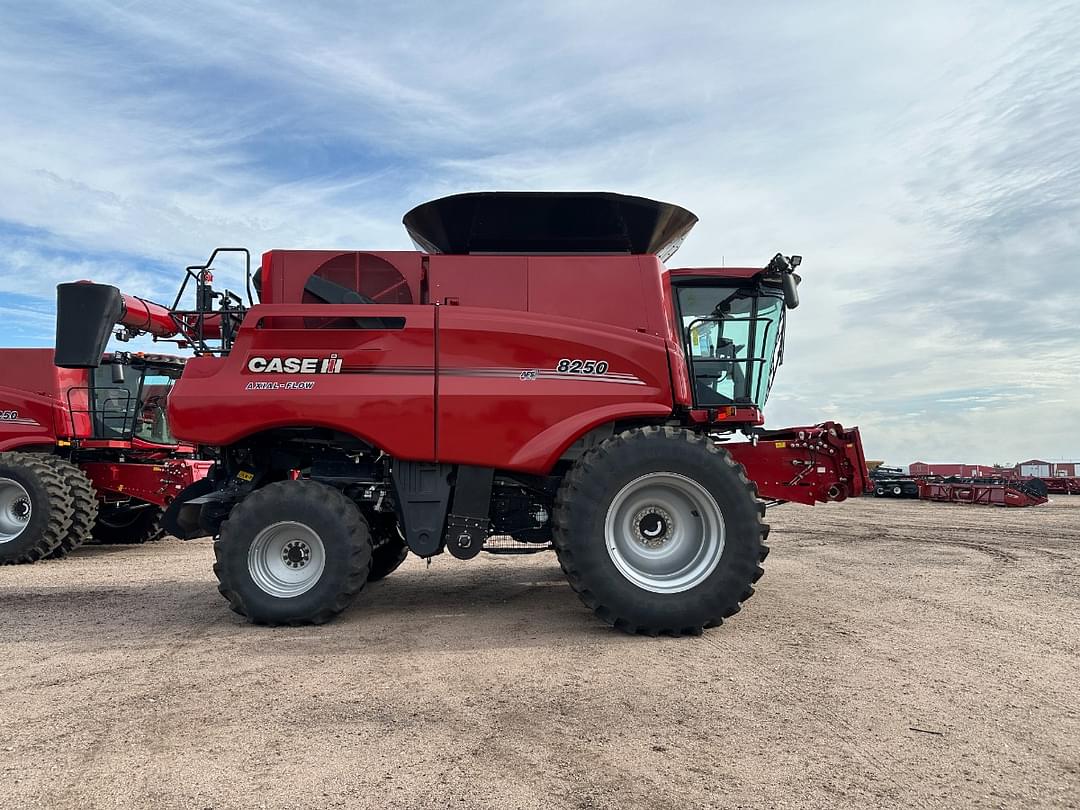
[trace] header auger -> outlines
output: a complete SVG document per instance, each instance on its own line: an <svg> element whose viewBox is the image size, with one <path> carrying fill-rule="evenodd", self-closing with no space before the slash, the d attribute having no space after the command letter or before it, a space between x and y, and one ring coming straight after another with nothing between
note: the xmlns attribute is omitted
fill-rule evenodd
<svg viewBox="0 0 1080 810"><path fill-rule="evenodd" d="M369 580L388 575L412 552L422 557L555 550L573 588L604 621L630 632L683 634L718 625L751 596L767 551L766 503L839 501L866 490L868 481L858 431L832 423L765 432L762 409L783 356L786 311L797 304L798 258L778 254L762 268L668 268L664 265L698 219L680 206L625 195L578 193L489 193L457 195L418 206L403 220L419 251L269 251L248 284L259 296L252 306L210 287L211 262L188 271L199 286L195 310L158 307L97 284L60 285L57 363L92 365L114 326L188 344L196 350L168 401L172 430L190 443L216 448L219 461L209 477L181 496L167 520L177 536L214 535L221 592L235 610L262 624L322 623L344 608ZM98 314L95 323L69 323L71 311Z"/></svg>

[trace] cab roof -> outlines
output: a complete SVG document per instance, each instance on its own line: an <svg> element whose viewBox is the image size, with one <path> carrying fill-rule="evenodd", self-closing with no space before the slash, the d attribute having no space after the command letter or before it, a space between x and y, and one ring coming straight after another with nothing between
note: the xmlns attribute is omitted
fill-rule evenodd
<svg viewBox="0 0 1080 810"><path fill-rule="evenodd" d="M723 268L673 268L669 271L672 277L685 279L695 277L710 278L750 279L767 271L763 267L725 267Z"/></svg>

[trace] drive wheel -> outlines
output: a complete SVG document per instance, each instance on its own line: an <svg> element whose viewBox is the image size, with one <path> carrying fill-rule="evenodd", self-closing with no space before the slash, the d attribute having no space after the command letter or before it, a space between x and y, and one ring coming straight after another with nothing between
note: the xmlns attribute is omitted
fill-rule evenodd
<svg viewBox="0 0 1080 810"><path fill-rule="evenodd" d="M229 602L232 609L255 623L275 625L322 624L344 609L365 586L373 560L369 526L358 508L336 489L312 481L281 481L266 486L245 498L231 512L214 544L219 591Z"/></svg>
<svg viewBox="0 0 1080 810"><path fill-rule="evenodd" d="M159 539L165 534L160 525L160 520L163 513L160 508L151 504L140 504L133 506L112 506L106 505L101 508L92 531L92 536L98 543L107 545L118 544L140 544Z"/></svg>
<svg viewBox="0 0 1080 810"><path fill-rule="evenodd" d="M99 503L94 489L89 479L79 467L70 461L56 456L46 456L45 459L59 472L68 488L73 500L73 511L71 529L62 541L46 556L50 559L62 558L91 538L93 529L98 515Z"/></svg>
<svg viewBox="0 0 1080 810"><path fill-rule="evenodd" d="M73 499L63 478L57 469L43 458L27 454L6 452L0 454L0 564L32 563L46 556L68 536L72 525Z"/></svg>
<svg viewBox="0 0 1080 810"><path fill-rule="evenodd" d="M756 499L756 487L725 451L703 436L683 429L651 427L622 432L584 455L564 478L554 508L554 544L562 567L576 593L601 619L622 630L650 634L697 634L736 613L754 591L752 585L762 575L768 528L762 521L763 510Z"/></svg>
<svg viewBox="0 0 1080 810"><path fill-rule="evenodd" d="M893 486L891 491L893 496L900 497L903 493L903 488L899 485Z"/></svg>

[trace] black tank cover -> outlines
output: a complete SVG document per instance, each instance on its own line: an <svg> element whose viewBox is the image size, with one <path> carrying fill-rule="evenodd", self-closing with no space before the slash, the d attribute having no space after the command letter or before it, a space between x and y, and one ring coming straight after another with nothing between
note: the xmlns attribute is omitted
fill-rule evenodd
<svg viewBox="0 0 1080 810"><path fill-rule="evenodd" d="M429 253L460 254L652 254L664 260L671 256L697 221L693 213L677 205L639 197L603 192L479 192L449 196L419 205L404 215L403 222L411 238L418 248Z"/></svg>

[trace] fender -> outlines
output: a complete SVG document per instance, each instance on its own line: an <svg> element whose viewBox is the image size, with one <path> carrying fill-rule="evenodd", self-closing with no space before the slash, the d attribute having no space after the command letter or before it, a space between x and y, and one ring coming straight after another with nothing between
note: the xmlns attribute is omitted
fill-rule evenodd
<svg viewBox="0 0 1080 810"><path fill-rule="evenodd" d="M0 452L17 451L39 451L51 454L54 448L51 437L47 435L39 436L23 436L7 439L0 439Z"/></svg>
<svg viewBox="0 0 1080 810"><path fill-rule="evenodd" d="M572 418L561 421L531 439L514 454L507 465L508 469L543 475L548 474L571 445L590 431L604 424L619 421L651 421L671 417L671 407L661 404L637 403L619 403L583 412Z"/></svg>

